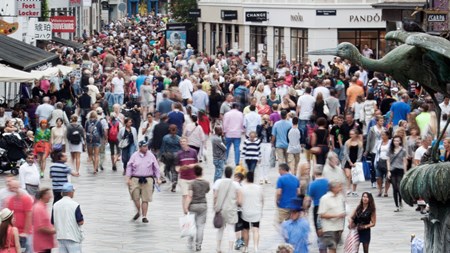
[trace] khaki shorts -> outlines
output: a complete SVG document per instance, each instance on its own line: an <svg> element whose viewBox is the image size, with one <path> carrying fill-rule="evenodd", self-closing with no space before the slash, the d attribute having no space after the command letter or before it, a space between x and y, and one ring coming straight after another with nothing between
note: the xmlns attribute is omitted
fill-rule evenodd
<svg viewBox="0 0 450 253"><path fill-rule="evenodd" d="M144 202L150 202L152 201L153 187L153 178L149 177L145 179L147 179L147 183L143 184L139 184L139 178L137 178L133 177L132 179L131 177L131 186L129 186L129 190L132 200L136 201L137 200L141 200Z"/></svg>
<svg viewBox="0 0 450 253"><path fill-rule="evenodd" d="M191 183L194 180L179 179L178 181L181 191L182 195L188 195L189 187Z"/></svg>
<svg viewBox="0 0 450 253"><path fill-rule="evenodd" d="M336 249L339 242L341 238L342 232L343 231L327 231L326 233L325 231L321 239L321 243L326 247L329 249Z"/></svg>
<svg viewBox="0 0 450 253"><path fill-rule="evenodd" d="M290 209L282 208L278 208L278 223L281 223L290 218Z"/></svg>

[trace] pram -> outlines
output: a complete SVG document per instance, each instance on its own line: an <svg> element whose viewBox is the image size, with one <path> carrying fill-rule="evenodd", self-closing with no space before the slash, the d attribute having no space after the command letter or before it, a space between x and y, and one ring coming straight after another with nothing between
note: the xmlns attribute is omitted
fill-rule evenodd
<svg viewBox="0 0 450 253"><path fill-rule="evenodd" d="M24 150L26 148L26 144L22 137L19 137L14 134L5 135L1 136L0 143L0 175L6 171L11 171L11 173L15 175L19 174L19 168L22 162L26 157Z"/></svg>

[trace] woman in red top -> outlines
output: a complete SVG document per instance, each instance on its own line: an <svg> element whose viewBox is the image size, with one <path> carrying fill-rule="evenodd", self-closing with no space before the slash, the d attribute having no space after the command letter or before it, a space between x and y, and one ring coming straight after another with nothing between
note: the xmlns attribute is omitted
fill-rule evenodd
<svg viewBox="0 0 450 253"><path fill-rule="evenodd" d="M271 113L271 108L267 103L267 98L265 97L261 97L259 106L258 104L257 106L258 114L262 116L265 115L270 115Z"/></svg>
<svg viewBox="0 0 450 253"><path fill-rule="evenodd" d="M199 156L201 161L206 159L206 155L207 142L209 135L211 131L211 123L208 117L205 112L206 111L200 110L198 113L198 123L201 127L205 135L205 137L203 143L202 148L199 152Z"/></svg>
<svg viewBox="0 0 450 253"><path fill-rule="evenodd" d="M0 253L19 253L21 252L18 229L14 225L14 212L7 208L4 208L0 213L1 222L0 227Z"/></svg>

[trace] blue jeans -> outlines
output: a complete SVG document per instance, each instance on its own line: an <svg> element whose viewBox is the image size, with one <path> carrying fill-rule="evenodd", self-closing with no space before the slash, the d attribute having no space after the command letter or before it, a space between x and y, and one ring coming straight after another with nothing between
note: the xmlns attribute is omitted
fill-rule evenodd
<svg viewBox="0 0 450 253"><path fill-rule="evenodd" d="M119 94L114 93L113 96L114 94L114 100L115 104L123 105L124 98L124 94L123 93Z"/></svg>
<svg viewBox="0 0 450 253"><path fill-rule="evenodd" d="M308 120L299 120L298 127L299 131L300 129L301 137L301 144L305 144L306 143L307 131L307 126Z"/></svg>
<svg viewBox="0 0 450 253"><path fill-rule="evenodd" d="M215 167L214 182L217 180L222 178L224 170L225 162L224 160L213 160L213 163Z"/></svg>
<svg viewBox="0 0 450 253"><path fill-rule="evenodd" d="M131 156L136 150L136 145L133 143L127 147L122 149L122 159L124 170L125 172L129 159L130 161Z"/></svg>
<svg viewBox="0 0 450 253"><path fill-rule="evenodd" d="M22 252L28 253L31 253L32 252L31 250L30 243L31 241L29 237L22 237L20 236L19 238L20 246L23 250L24 249L26 250Z"/></svg>
<svg viewBox="0 0 450 253"><path fill-rule="evenodd" d="M226 143L226 154L227 160L228 160L230 148L232 143L234 147L235 157L235 165L239 165L240 159L240 148L241 138L230 138L226 137L225 139Z"/></svg>
<svg viewBox="0 0 450 253"><path fill-rule="evenodd" d="M253 172L255 171L258 160L245 160L246 164L247 164L248 170L249 172Z"/></svg>

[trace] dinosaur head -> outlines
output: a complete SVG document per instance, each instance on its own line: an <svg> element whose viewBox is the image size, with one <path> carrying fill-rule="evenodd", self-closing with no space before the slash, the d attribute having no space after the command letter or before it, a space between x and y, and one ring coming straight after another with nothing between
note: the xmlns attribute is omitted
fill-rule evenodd
<svg viewBox="0 0 450 253"><path fill-rule="evenodd" d="M326 49L311 51L308 52L308 55L332 55L342 57L340 58L351 60L351 61L357 63L355 64L360 64L361 62L360 57L361 59L361 54L360 54L358 49L352 44L347 42L342 42L344 43L341 43L335 48Z"/></svg>

